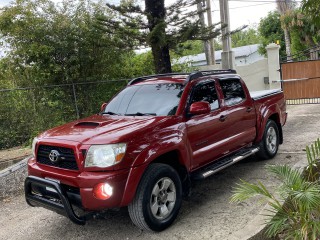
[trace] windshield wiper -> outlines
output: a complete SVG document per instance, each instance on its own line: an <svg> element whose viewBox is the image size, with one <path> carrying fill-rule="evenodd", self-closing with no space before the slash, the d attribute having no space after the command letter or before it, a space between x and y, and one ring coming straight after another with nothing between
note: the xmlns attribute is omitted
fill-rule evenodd
<svg viewBox="0 0 320 240"><path fill-rule="evenodd" d="M106 114L111 115L117 115L117 116L121 115L110 111L107 112L103 112L99 113L102 115Z"/></svg>
<svg viewBox="0 0 320 240"><path fill-rule="evenodd" d="M137 113L129 114L124 114L127 116L157 116L157 114L155 113L147 113L135 112Z"/></svg>

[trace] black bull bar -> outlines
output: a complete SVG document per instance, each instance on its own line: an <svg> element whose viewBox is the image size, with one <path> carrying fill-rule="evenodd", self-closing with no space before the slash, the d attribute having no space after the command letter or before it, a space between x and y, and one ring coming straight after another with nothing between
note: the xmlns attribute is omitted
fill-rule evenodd
<svg viewBox="0 0 320 240"><path fill-rule="evenodd" d="M54 181L33 176L28 176L25 181L25 195L26 201L30 206L35 207L40 206L50 210L67 217L73 222L80 225L84 225L86 222L86 216L78 216L74 211L69 199L66 191L61 187L60 183ZM55 200L49 197L39 194L34 193L33 187L39 187L44 189L49 188L54 189L58 198Z"/></svg>

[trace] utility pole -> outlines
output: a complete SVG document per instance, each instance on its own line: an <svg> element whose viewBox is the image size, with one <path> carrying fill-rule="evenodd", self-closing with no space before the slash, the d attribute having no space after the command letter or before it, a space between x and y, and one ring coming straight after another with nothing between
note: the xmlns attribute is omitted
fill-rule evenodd
<svg viewBox="0 0 320 240"><path fill-rule="evenodd" d="M199 1L197 4L197 8L199 15L200 22L202 27L205 27L205 22L203 9L203 5L205 4L204 0L203 1ZM209 45L208 41L203 41L204 48L207 64L208 65L212 65L212 59L210 55L210 52Z"/></svg>
<svg viewBox="0 0 320 240"><path fill-rule="evenodd" d="M214 40L212 37L209 41L209 47L210 55L211 55L209 59L209 65L214 65L215 63L215 51ZM209 28L212 27L212 19L211 4L211 0L206 0L207 10L207 14L208 26Z"/></svg>
<svg viewBox="0 0 320 240"><path fill-rule="evenodd" d="M235 55L233 51L232 50L231 42L230 29L230 24L229 9L228 0L219 0L220 6L220 13L222 29L222 40L223 50L221 55L222 65L222 69L234 69L235 65Z"/></svg>

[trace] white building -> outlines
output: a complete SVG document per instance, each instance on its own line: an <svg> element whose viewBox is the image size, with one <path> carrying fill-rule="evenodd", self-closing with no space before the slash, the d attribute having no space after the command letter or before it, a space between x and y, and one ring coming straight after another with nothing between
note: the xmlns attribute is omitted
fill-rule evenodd
<svg viewBox="0 0 320 240"><path fill-rule="evenodd" d="M235 48L231 49L235 52L235 65L237 66L241 66L253 63L265 58L264 57L263 55L259 54L258 50L259 44L252 44L254 45L249 45ZM203 66L207 65L206 60L205 53L199 53L201 54L194 55L190 55L182 57L174 62L174 64L179 64L190 63L192 67L199 66ZM216 64L221 64L221 54L222 50L218 50L220 51L215 51L215 54Z"/></svg>

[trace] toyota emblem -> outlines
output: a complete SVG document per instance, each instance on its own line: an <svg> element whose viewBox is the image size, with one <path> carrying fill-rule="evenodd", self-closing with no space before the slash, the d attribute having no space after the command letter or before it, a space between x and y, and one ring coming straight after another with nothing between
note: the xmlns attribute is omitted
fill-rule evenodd
<svg viewBox="0 0 320 240"><path fill-rule="evenodd" d="M49 153L49 158L52 163L57 163L60 159L60 153L56 150L51 150L50 155Z"/></svg>

